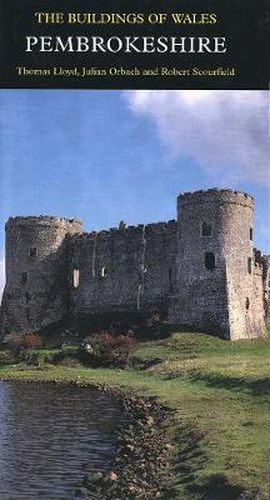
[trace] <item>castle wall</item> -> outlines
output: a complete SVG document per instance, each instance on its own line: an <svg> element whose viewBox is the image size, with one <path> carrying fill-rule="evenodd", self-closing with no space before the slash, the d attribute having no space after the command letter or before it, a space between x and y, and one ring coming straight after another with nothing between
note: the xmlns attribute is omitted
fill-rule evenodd
<svg viewBox="0 0 270 500"><path fill-rule="evenodd" d="M266 319L269 323L270 317L270 255L264 255L263 258L263 279L264 293L265 311L266 315Z"/></svg>
<svg viewBox="0 0 270 500"><path fill-rule="evenodd" d="M227 302L225 257L223 253L223 239L222 235L223 219L223 210L218 210L219 206L214 198L209 197L209 203L202 193L198 192L194 198L191 192L178 197L178 248L177 259L176 292L172 299L170 311L170 322L185 328L214 333L229 337L229 326ZM215 268L207 269L205 265L205 253L213 253L215 257ZM212 231L209 235L203 235L203 223Z"/></svg>
<svg viewBox="0 0 270 500"><path fill-rule="evenodd" d="M230 326L230 339L235 340L258 337L265 335L265 316L263 294L264 294L261 268L256 268L253 273L250 283L241 290L240 285L236 285L232 283L228 287L228 302Z"/></svg>
<svg viewBox="0 0 270 500"><path fill-rule="evenodd" d="M255 265L253 276L253 285L252 296L250 310L249 315L247 312L246 319L247 317L246 326L247 336L251 338L255 336L261 336L266 333L265 318L266 310L265 312L264 293L264 289L262 275L262 269L260 265Z"/></svg>
<svg viewBox="0 0 270 500"><path fill-rule="evenodd" d="M260 280L255 275L255 265L253 257L253 198L246 194L233 191L213 189L180 195L178 202L178 244L177 267L177 291L172 301L170 312L170 320L177 324L212 333L220 333L225 337L233 339L246 338L250 336L257 336L264 333L264 324L262 311L263 305L262 295L259 286ZM207 265L207 255L211 257L214 262L213 267ZM203 225L207 231L203 235Z"/></svg>
<svg viewBox="0 0 270 500"><path fill-rule="evenodd" d="M86 314L93 314L104 311L140 311L164 309L168 308L169 295L172 289L175 272L176 238L176 221L132 227L132 226L95 233L76 235L69 239L69 276L71 293L70 306L75 315Z"/></svg>
<svg viewBox="0 0 270 500"><path fill-rule="evenodd" d="M80 230L80 222L76 220L69 220L52 217L40 216L42 217L18 217L9 219L6 225L6 284L4 292L2 307L3 311L2 328L5 332L26 331L37 329L50 323L60 320L66 312L66 248L64 242L66 235Z"/></svg>
<svg viewBox="0 0 270 500"><path fill-rule="evenodd" d="M223 246L226 257L227 290L228 296L228 305L230 329L230 339L235 340L260 336L265 334L264 306L262 268L261 264L257 261L253 246L253 218L254 202L253 198L242 193L237 193L235 196L235 205L233 202L226 205L226 216L224 220L223 238L224 240Z"/></svg>
<svg viewBox="0 0 270 500"><path fill-rule="evenodd" d="M258 252L253 250L253 198L245 193L220 189L181 194L178 199L178 219L167 222L126 227L122 222L118 229L114 228L107 231L82 233L80 221L73 219L63 219L47 216L10 218L6 225L6 283L1 310L0 328L1 334L36 330L62 319L107 312L138 312L146 315L158 311L173 324L182 328L217 334L234 340L259 336L265 334L265 286L269 284L269 270Z"/></svg>

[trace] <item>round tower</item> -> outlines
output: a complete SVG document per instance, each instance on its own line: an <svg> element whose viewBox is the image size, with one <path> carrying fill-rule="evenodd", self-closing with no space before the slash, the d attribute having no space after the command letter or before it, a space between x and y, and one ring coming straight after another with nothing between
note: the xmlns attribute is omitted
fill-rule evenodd
<svg viewBox="0 0 270 500"><path fill-rule="evenodd" d="M10 218L6 224L6 284L2 304L3 314L2 327L4 333L36 330L48 324L62 319L66 312L66 262L65 239L67 235L81 232L81 222L75 219L67 219L48 216L40 216L38 217L20 217Z"/></svg>
<svg viewBox="0 0 270 500"><path fill-rule="evenodd" d="M260 266L256 263L253 250L253 215L254 201L251 195L236 191L221 189L210 189L208 190L181 194L178 198L178 239L177 262L177 291L172 300L170 315L171 321L176 324L201 331L219 334L227 338L235 339L258 335L264 331L263 306L263 291L260 287Z"/></svg>

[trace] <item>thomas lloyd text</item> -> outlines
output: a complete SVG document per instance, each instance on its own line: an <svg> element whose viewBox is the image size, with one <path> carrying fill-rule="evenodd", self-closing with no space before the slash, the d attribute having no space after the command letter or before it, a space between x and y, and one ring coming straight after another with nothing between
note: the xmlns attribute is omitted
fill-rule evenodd
<svg viewBox="0 0 270 500"><path fill-rule="evenodd" d="M68 78L73 77L78 77L82 78L89 77L118 76L136 77L137 76L165 76L186 77L215 76L219 77L226 76L236 76L236 69L233 67L229 67L201 68L196 66L191 68L169 67L160 67L144 68L132 67L128 68L120 66L118 67L113 66L109 68L91 67L84 67L86 66L68 68L64 67L42 68L28 68L24 66L17 66L16 69L18 75L24 77L42 76L47 77L51 76L56 77Z"/></svg>

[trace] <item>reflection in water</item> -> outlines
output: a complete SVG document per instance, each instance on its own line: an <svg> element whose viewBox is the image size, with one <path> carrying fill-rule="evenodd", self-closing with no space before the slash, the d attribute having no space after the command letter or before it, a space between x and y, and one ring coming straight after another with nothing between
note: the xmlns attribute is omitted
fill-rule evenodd
<svg viewBox="0 0 270 500"><path fill-rule="evenodd" d="M114 454L116 438L114 431L120 417L120 410L116 402L104 395L91 389L48 384L18 383L0 382L0 500L44 499L53 500L63 499L68 500L74 498L74 490L79 481L87 471L107 470Z"/></svg>

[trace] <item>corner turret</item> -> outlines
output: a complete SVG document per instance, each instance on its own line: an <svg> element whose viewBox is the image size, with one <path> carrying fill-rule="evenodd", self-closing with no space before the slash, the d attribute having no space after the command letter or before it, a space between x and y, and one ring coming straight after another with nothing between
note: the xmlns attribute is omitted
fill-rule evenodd
<svg viewBox="0 0 270 500"><path fill-rule="evenodd" d="M35 330L48 324L62 319L66 312L66 259L65 242L66 236L81 232L81 223L76 219L68 219L49 216L39 216L37 217L20 217L10 218L6 224L6 282L2 304L2 318L1 333L5 334L10 332Z"/></svg>

